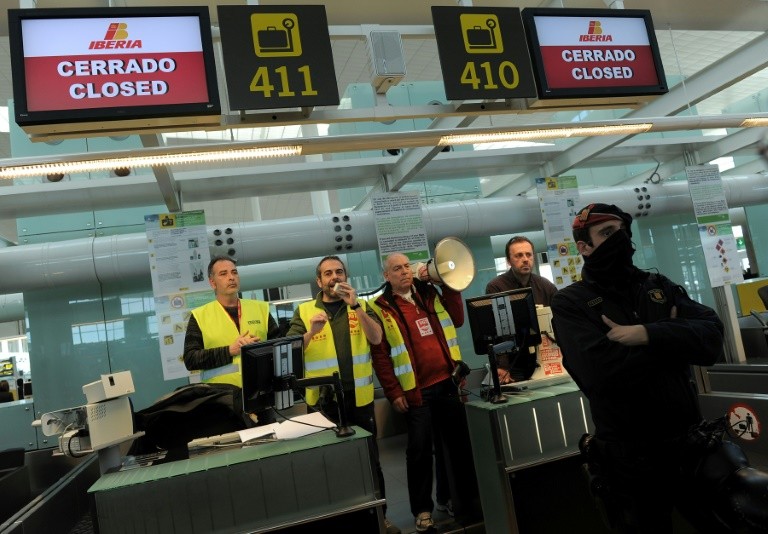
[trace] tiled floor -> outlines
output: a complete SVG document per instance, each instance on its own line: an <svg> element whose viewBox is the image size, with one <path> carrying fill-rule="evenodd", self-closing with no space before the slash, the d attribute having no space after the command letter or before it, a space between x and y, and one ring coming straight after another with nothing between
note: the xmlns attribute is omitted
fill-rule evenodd
<svg viewBox="0 0 768 534"><path fill-rule="evenodd" d="M410 534L416 532L415 520L410 511L408 496L405 460L405 451L407 438L406 434L399 434L378 440L380 460L385 479L388 509L387 516L389 520L400 528L403 534ZM482 523L469 525L460 525L444 512L434 511L433 516L436 526L434 531L442 534L457 533L466 533L481 534L485 532Z"/></svg>

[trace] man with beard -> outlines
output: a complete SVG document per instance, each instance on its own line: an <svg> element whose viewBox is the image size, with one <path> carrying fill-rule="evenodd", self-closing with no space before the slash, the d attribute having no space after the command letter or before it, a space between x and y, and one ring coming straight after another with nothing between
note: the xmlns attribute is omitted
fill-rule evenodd
<svg viewBox="0 0 768 534"><path fill-rule="evenodd" d="M338 371L342 383L344 400L344 409L350 424L359 426L372 434L371 444L375 461L376 473L383 498L385 498L385 485L376 442L377 431L375 423L373 370L371 359L371 345L379 344L382 339L382 328L376 315L368 307L365 301L358 301L356 290L348 283L346 267L338 256L325 256L316 267L316 282L320 290L315 299L301 304L294 313L287 336L304 335L304 374L306 378L328 376ZM310 411L319 410L338 423L338 404L331 387L321 386L306 388L306 402ZM400 529L385 519L386 534L400 534Z"/></svg>
<svg viewBox="0 0 768 534"><path fill-rule="evenodd" d="M524 236L514 236L506 243L506 258L510 268L507 272L500 275L491 280L486 286L485 293L489 294L530 287L533 295L535 304L545 306L550 306L552 297L557 291L557 287L549 280L533 272L534 262L534 249L532 241ZM515 381L525 380L529 379L535 370L537 365L535 353L531 354L526 351L520 351L510 363L510 354L504 353L497 355L497 369L500 383L505 384Z"/></svg>
<svg viewBox="0 0 768 534"><path fill-rule="evenodd" d="M533 272L535 262L534 255L534 247L532 242L529 238L520 235L510 238L506 245L506 257L509 267L508 271L492 279L486 286L486 294L496 293L531 286L535 303L540 305L549 306L552 297L557 291L557 287L550 281Z"/></svg>
<svg viewBox="0 0 768 534"><path fill-rule="evenodd" d="M659 274L642 271L632 263L631 217L615 205L589 204L579 212L573 222L573 238L584 261L581 280L559 291L552 299L553 329L563 355L564 366L589 400L595 431L593 441L599 468L607 486L603 495L612 529L619 532L672 532L672 511L675 507L691 522L696 523L695 502L680 469L686 454L684 441L689 428L702 420L690 365L712 365L723 352L723 325L714 310L691 299L683 288Z"/></svg>

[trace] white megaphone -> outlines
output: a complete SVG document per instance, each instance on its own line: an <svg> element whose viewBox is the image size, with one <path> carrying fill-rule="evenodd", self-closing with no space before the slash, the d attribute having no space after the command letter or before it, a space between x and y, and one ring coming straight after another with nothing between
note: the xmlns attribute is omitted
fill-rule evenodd
<svg viewBox="0 0 768 534"><path fill-rule="evenodd" d="M456 237L446 237L436 244L433 257L426 264L420 263L414 267L414 273L418 276L422 267L426 266L427 274L432 281L443 284L456 291L462 291L470 285L476 273L474 259L468 246Z"/></svg>

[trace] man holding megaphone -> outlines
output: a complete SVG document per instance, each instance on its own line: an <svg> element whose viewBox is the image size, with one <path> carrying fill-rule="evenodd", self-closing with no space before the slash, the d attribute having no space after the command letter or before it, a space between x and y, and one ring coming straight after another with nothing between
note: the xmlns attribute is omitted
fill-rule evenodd
<svg viewBox="0 0 768 534"><path fill-rule="evenodd" d="M465 412L459 387L467 373L453 371L464 369L455 330L464 323L464 311L461 293L438 280L432 279L427 268L422 265L416 278L408 257L401 253L392 253L385 259L383 275L386 282L384 292L371 305L382 321L385 339L381 344L372 347L373 365L385 393L395 410L405 415L408 432L406 466L410 508L416 520L416 530L421 533L434 527L432 518L433 442L442 446L454 512L458 520L478 515L477 484L472 467L471 450ZM437 289L435 284L442 285L442 292Z"/></svg>

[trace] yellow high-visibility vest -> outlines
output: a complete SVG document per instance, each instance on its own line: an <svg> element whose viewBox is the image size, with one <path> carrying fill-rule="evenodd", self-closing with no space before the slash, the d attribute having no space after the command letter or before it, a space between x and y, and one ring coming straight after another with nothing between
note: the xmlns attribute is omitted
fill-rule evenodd
<svg viewBox="0 0 768 534"><path fill-rule="evenodd" d="M349 319L354 386L356 406L364 406L372 402L374 397L373 374L370 347L368 340L360 325L355 313L347 307L347 311ZM322 330L312 337L311 341L304 349L304 373L306 378L325 376L332 376L333 372L339 371L338 359L331 327L329 321L324 325ZM301 304L298 309L302 320L309 332L311 318L318 313L326 310L317 307L315 299ZM308 387L306 391L306 403L311 406L316 404L319 398L319 387ZM364 308L359 309L364 313Z"/></svg>
<svg viewBox="0 0 768 534"><path fill-rule="evenodd" d="M246 299L240 299L240 306L241 313L240 322L240 331L237 330L234 321L221 304L215 300L192 311L203 335L204 349L212 348L230 345L240 334L246 332L263 340L267 339L269 325L269 306L268 302ZM232 364L202 371L201 380L207 383L227 383L242 387L242 379L240 369L240 355L233 357Z"/></svg>
<svg viewBox="0 0 768 534"><path fill-rule="evenodd" d="M404 391L414 389L416 385L412 364L404 338L395 319L389 311L381 307L375 302L371 302L372 308L382 320L383 328L387 341L390 346L390 357L392 361L395 375ZM461 356L456 329L448 313L437 295L434 300L434 307L442 328L448 345L451 358L456 361L461 360Z"/></svg>

